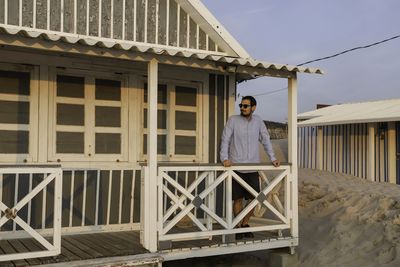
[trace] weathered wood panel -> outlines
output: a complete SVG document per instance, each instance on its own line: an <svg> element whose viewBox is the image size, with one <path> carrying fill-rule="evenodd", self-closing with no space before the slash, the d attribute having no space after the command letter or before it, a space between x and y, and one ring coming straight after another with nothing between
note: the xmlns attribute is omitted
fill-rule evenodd
<svg viewBox="0 0 400 267"><path fill-rule="evenodd" d="M199 49L203 50L207 50L207 36L205 32L201 29L199 29L199 39L198 41Z"/></svg>
<svg viewBox="0 0 400 267"><path fill-rule="evenodd" d="M18 0L12 1L0 0L0 23L11 25L19 25L30 28L42 30L49 30L57 32L93 36L118 40L128 40L151 44L158 44L179 47L215 51L217 47L219 52L223 52L215 43L179 5L175 0L62 0L49 1L45 0Z"/></svg>
<svg viewBox="0 0 400 267"><path fill-rule="evenodd" d="M36 0L36 27L39 29L47 29L47 11L48 9L46 0Z"/></svg>
<svg viewBox="0 0 400 267"><path fill-rule="evenodd" d="M0 23L5 23L5 13L4 8L5 10L5 5L4 5L6 0L0 0Z"/></svg>
<svg viewBox="0 0 400 267"><path fill-rule="evenodd" d="M187 13L181 8L180 9L179 29L179 46L182 47L187 47L187 37L188 39L187 30L188 21L187 18Z"/></svg>
<svg viewBox="0 0 400 267"><path fill-rule="evenodd" d="M76 171L75 174L74 178L73 193L73 197L72 218L72 226L81 226L82 220L83 195L84 176L84 172L82 171Z"/></svg>
<svg viewBox="0 0 400 267"><path fill-rule="evenodd" d="M64 32L70 33L74 33L74 18L75 14L74 5L74 1L64 1L63 14L64 18L63 19L63 26Z"/></svg>
<svg viewBox="0 0 400 267"><path fill-rule="evenodd" d="M89 7L89 35L92 36L98 36L99 34L99 1L102 1L100 0L96 1L91 1Z"/></svg>
<svg viewBox="0 0 400 267"><path fill-rule="evenodd" d="M189 34L189 48L196 49L197 47L197 25L193 19L191 18L190 17Z"/></svg>
<svg viewBox="0 0 400 267"><path fill-rule="evenodd" d="M134 204L132 214L133 212L133 222L140 222L141 198L141 173L140 171L136 171L135 174L135 178L134 197Z"/></svg>
<svg viewBox="0 0 400 267"><path fill-rule="evenodd" d="M50 1L50 30L57 31L61 31L61 1Z"/></svg>
<svg viewBox="0 0 400 267"><path fill-rule="evenodd" d="M161 44L166 45L167 35L167 1L165 0L161 0L163 1L159 1L158 23L158 44Z"/></svg>
<svg viewBox="0 0 400 267"><path fill-rule="evenodd" d="M156 43L156 22L157 18L156 9L156 0L148 0L147 9L147 42L150 43Z"/></svg>
<svg viewBox="0 0 400 267"><path fill-rule="evenodd" d="M107 38L112 38L111 33L111 1L107 0L100 0L102 1L101 10L101 36Z"/></svg>
<svg viewBox="0 0 400 267"><path fill-rule="evenodd" d="M27 27L33 27L33 0L23 0L22 3L22 9L23 7L22 14L22 26Z"/></svg>
<svg viewBox="0 0 400 267"><path fill-rule="evenodd" d="M216 145L217 143L217 158L216 162L220 162L219 156L219 152L221 141L222 132L225 125L225 114L224 110L225 106L224 105L225 101L224 97L226 93L225 79L225 75L218 75L217 80L217 94L216 92L217 100L217 133L216 131L217 140Z"/></svg>
<svg viewBox="0 0 400 267"><path fill-rule="evenodd" d="M146 8L145 10L146 4L146 0L137 0L136 20L136 41L141 42L145 42L145 33L146 35L145 26L145 14Z"/></svg>
<svg viewBox="0 0 400 267"><path fill-rule="evenodd" d="M134 40L134 26L136 22L135 21L135 0L126 0L125 20L125 39L128 40Z"/></svg>
<svg viewBox="0 0 400 267"><path fill-rule="evenodd" d="M19 1L15 1L15 0L13 1L8 1L8 24L13 25L19 25Z"/></svg>
<svg viewBox="0 0 400 267"><path fill-rule="evenodd" d="M113 5L114 3L113 12L113 22L112 20L113 26L113 33L112 38L117 39L122 39L123 25L123 12L124 14L123 5L123 0L114 0Z"/></svg>
<svg viewBox="0 0 400 267"><path fill-rule="evenodd" d="M209 51L213 51L217 50L215 48L215 43L209 36L208 38L208 49Z"/></svg>
<svg viewBox="0 0 400 267"><path fill-rule="evenodd" d="M77 0L77 34L86 35L87 33L87 9L88 9L86 0Z"/></svg>
<svg viewBox="0 0 400 267"><path fill-rule="evenodd" d="M177 14L177 9L178 7L175 1L170 0L169 3L169 24L168 35L169 43L167 43L171 46L177 46L177 19L178 21Z"/></svg>

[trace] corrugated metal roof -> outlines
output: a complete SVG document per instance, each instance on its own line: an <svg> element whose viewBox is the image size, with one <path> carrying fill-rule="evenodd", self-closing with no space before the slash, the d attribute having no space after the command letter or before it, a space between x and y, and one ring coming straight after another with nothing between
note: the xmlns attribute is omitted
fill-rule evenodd
<svg viewBox="0 0 400 267"><path fill-rule="evenodd" d="M331 125L346 124L358 123L377 122L396 121L400 121L400 99L393 99L389 100L385 100L366 102L343 104L335 105L299 114L297 119L306 119L306 120L298 123L298 127Z"/></svg>
<svg viewBox="0 0 400 267"><path fill-rule="evenodd" d="M241 58L229 57L217 52L211 52L215 54L206 53L207 51L192 50L185 48L177 48L159 45L155 46L148 44L122 40L103 38L74 34L46 31L33 30L28 28L12 27L0 25L0 32L12 35L18 35L31 38L38 38L58 42L63 42L71 44L79 43L84 45L138 52L145 53L151 53L161 55L173 56L205 60L255 68L264 69L316 74L323 74L322 70L318 68L301 67L291 65L270 63L268 62Z"/></svg>

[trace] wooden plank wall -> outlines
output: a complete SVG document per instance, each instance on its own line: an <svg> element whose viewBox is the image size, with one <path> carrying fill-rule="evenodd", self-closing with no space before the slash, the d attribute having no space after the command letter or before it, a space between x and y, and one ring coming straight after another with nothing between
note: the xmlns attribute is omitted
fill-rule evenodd
<svg viewBox="0 0 400 267"><path fill-rule="evenodd" d="M222 132L226 122L229 117L229 105L234 103L229 103L229 76L217 74L209 74L209 120L208 118L209 125L209 163L221 163L219 156ZM223 199L224 193L223 194L224 186L224 185L217 186L217 195L216 208L217 214L222 215L224 212L224 206L225 200ZM216 175L220 175L217 172Z"/></svg>
<svg viewBox="0 0 400 267"><path fill-rule="evenodd" d="M89 0L37 0L34 8L35 1L31 0L18 1L0 0L0 24L50 31L122 40L153 44L202 50L223 52L219 46L211 39L182 7L173 0Z"/></svg>
<svg viewBox="0 0 400 267"><path fill-rule="evenodd" d="M228 118L229 102L229 76L213 74L209 74L209 79L209 144L209 163L216 163L220 162L219 155L220 145L222 132L226 122Z"/></svg>
<svg viewBox="0 0 400 267"><path fill-rule="evenodd" d="M322 153L323 165L321 169L332 172L338 172L352 175L366 179L367 177L367 156L368 150L367 146L368 128L367 124L350 124L346 125L342 125L322 126L323 132L323 142ZM299 151L298 153L299 163L299 167L306 168L317 168L317 127L304 127L299 129L298 140ZM387 131L384 127L378 128L375 140L375 146L376 152L375 156L376 178L377 181L387 181L388 166L386 161L388 152L387 145Z"/></svg>

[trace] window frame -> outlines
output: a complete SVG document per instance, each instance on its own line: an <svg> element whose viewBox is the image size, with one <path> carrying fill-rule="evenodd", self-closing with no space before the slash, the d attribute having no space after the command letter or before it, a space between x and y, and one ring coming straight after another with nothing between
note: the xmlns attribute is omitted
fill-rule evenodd
<svg viewBox="0 0 400 267"><path fill-rule="evenodd" d="M203 135L203 108L203 84L202 82L165 79L159 79L158 84L167 84L167 104L158 104L157 110L161 109L166 110L167 115L166 129L157 129L157 135L162 134L166 134L167 138L166 145L166 154L157 154L157 160L161 162L166 162L170 161L175 162L200 162L204 160L202 139ZM175 137L178 136L196 136L196 155L191 155L175 154ZM180 105L180 106L175 105L176 95L176 86L195 88L197 89L196 100L196 106L194 107ZM196 112L196 130L176 130L175 111L183 111ZM148 129L141 126L140 149L140 154L139 158L144 162L147 158L147 154L143 154L144 135L148 133ZM142 101L140 118L140 125L144 126L144 109L148 109L148 102L146 103ZM143 79L140 82L141 93L140 94L140 99L144 100L144 90L147 80Z"/></svg>
<svg viewBox="0 0 400 267"><path fill-rule="evenodd" d="M39 93L39 70L38 66L30 65L24 65L8 63L0 63L0 70L5 71L22 72L29 73L30 81L29 79L30 92L29 96L6 94L0 93L0 100L8 100L12 101L25 100L24 102L29 102L29 124L25 125L26 124L0 124L0 130L27 130L29 133L29 140L28 153L0 153L0 161L8 163L29 163L36 162L38 158L38 127Z"/></svg>
<svg viewBox="0 0 400 267"><path fill-rule="evenodd" d="M129 85L128 76L124 74L83 70L65 69L52 69L50 74L49 107L49 136L48 161L67 162L86 161L101 162L129 162L129 140L128 136L129 128L129 100L128 93ZM56 138L57 130L62 130L68 132L68 130L78 130L71 132L84 132L84 153L56 153ZM84 126L70 126L56 125L56 117L57 103L80 104L84 104ZM57 85L57 75L80 77L84 77L84 86L85 94L84 99L74 99L66 97L59 97L56 95ZM121 133L121 154L95 154L95 133ZM96 79L121 81L121 98L120 105L115 103L118 101L108 100L95 100L95 83ZM121 127L95 127L95 110L96 104L101 104L98 106L113 107L121 107ZM77 131L82 128L84 131ZM61 99L61 102L56 101Z"/></svg>

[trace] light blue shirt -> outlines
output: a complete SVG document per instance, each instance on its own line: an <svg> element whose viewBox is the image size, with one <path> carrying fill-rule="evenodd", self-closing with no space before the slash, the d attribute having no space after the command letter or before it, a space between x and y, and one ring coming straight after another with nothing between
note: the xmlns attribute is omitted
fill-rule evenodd
<svg viewBox="0 0 400 267"><path fill-rule="evenodd" d="M276 159L270 139L269 133L262 119L257 115L252 114L249 120L245 117L241 115L235 115L230 117L227 122L222 133L220 153L220 158L222 162L229 159L234 163L260 163L259 141L262 144L271 161L275 161Z"/></svg>

